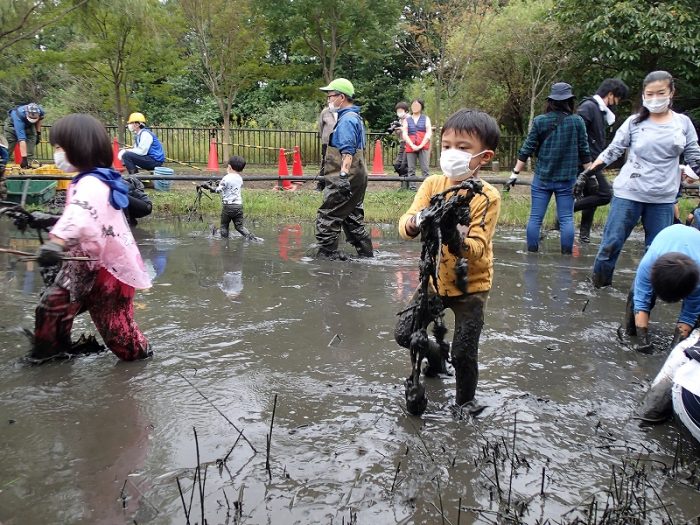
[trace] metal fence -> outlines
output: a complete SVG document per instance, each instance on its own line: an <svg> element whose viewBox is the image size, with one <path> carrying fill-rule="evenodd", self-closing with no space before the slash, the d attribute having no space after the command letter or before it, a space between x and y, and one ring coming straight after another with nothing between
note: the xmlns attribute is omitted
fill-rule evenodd
<svg viewBox="0 0 700 525"><path fill-rule="evenodd" d="M230 154L240 155L246 158L248 165L266 167L277 167L280 147L290 152L295 146L299 147L303 165L312 170L321 163L321 144L317 133L313 131L232 128L229 146ZM226 161L223 157L224 145L223 132L222 128L192 128L152 127L162 143L169 161L176 161L197 166L207 166L211 139L216 141L218 163L223 166ZM393 172L392 164L398 152L398 144L394 136L379 132L368 132L367 137L367 148L365 153L368 166L372 166L375 153L375 141L380 139L383 163L387 173ZM501 136L495 159L502 169L508 169L515 164L518 149L523 141L522 137L510 135ZM42 162L52 162L52 149L46 141L37 146L37 159ZM438 163L437 155L432 154L430 161L431 167L437 167ZM109 125L108 131L112 137L117 137L117 128ZM50 126L44 126L44 138L50 135ZM287 158L291 167L291 154Z"/></svg>

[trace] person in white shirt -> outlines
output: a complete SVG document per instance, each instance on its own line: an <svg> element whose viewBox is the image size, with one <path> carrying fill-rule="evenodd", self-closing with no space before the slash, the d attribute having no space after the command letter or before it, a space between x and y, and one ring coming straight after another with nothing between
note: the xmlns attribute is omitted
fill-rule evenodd
<svg viewBox="0 0 700 525"><path fill-rule="evenodd" d="M263 240L251 233L244 225L243 203L241 190L243 183L241 173L245 167L247 161L241 156L234 155L229 159L227 167L227 175L223 177L216 188L206 184L201 186L213 192L220 193L222 200L222 206L220 228L220 234L222 238L229 238L229 226L232 221L235 228L245 239L255 241Z"/></svg>

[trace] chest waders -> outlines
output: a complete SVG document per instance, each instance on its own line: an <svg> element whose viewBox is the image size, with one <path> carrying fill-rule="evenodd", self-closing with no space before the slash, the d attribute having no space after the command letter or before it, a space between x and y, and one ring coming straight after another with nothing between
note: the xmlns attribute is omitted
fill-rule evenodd
<svg viewBox="0 0 700 525"><path fill-rule="evenodd" d="M373 257L373 251L370 237L364 225L364 214L363 203L368 181L368 174L364 158L364 150L358 149L353 156L352 163L348 173L352 195L348 199L338 188L338 183L342 162L341 153L337 148L329 144L326 151L324 173L326 183L323 195L323 201L317 212L316 225L316 237L319 247L319 255L331 257L337 254L340 231L344 231L347 241L356 248L358 255L365 257Z"/></svg>

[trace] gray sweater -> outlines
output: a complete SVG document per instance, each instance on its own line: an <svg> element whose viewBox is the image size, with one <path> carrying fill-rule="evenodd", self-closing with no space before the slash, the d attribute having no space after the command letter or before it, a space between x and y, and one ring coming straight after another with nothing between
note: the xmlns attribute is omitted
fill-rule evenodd
<svg viewBox="0 0 700 525"><path fill-rule="evenodd" d="M628 150L628 157L613 185L614 196L639 202L662 204L675 202L681 181L680 176L679 158L683 154L686 163L696 170L700 167L700 151L697 134L690 120L687 116L673 112L671 121L659 125L647 119L638 124L633 123L637 115L630 116L618 130L611 144L598 156L607 166Z"/></svg>

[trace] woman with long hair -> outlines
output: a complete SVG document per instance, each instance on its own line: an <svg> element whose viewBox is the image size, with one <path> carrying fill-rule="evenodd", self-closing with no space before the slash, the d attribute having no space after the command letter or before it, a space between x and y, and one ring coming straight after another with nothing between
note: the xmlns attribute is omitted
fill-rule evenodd
<svg viewBox="0 0 700 525"><path fill-rule="evenodd" d="M697 172L700 168L700 151L697 134L689 118L671 110L675 89L673 76L665 71L653 71L646 76L642 85L642 107L622 124L611 143L590 166L590 170L609 164L628 151L627 159L613 183L613 196L601 243L594 263L592 280L595 287L603 287L611 284L616 263L623 246L636 224L641 219L645 234L645 247L649 246L658 233L674 222L674 205L680 184L680 155Z"/></svg>

